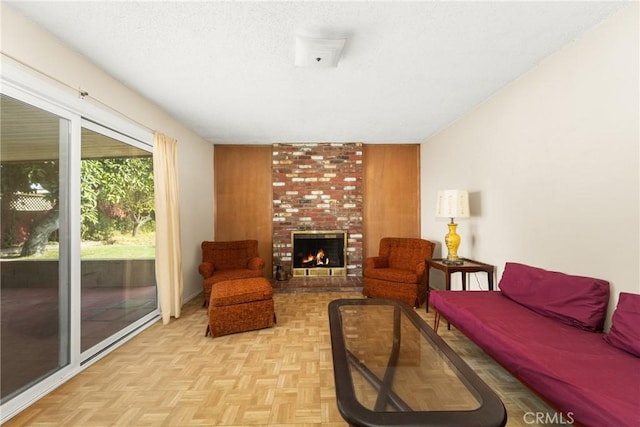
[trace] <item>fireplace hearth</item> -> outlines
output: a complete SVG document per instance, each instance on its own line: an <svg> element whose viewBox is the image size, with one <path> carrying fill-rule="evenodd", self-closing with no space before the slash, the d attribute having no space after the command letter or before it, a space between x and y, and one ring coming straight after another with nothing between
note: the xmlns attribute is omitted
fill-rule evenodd
<svg viewBox="0 0 640 427"><path fill-rule="evenodd" d="M334 276L346 276L346 252L347 232L340 230L331 230L329 231L321 230L292 231L292 273L294 277L298 276L315 276L319 277Z"/></svg>

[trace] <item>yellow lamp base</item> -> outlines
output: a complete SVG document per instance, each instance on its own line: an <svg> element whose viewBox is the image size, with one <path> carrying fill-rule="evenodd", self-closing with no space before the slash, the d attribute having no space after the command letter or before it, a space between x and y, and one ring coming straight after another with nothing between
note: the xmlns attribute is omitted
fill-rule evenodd
<svg viewBox="0 0 640 427"><path fill-rule="evenodd" d="M448 223L449 233L445 237L445 243L447 247L448 251L447 257L442 262L446 264L459 265L463 264L463 260L458 257L457 251L460 244L460 236L456 232L457 224L453 222L453 218L449 224Z"/></svg>

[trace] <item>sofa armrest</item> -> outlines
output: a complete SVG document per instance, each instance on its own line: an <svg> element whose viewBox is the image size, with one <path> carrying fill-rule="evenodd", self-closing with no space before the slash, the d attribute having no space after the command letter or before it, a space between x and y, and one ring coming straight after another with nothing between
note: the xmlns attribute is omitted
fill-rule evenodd
<svg viewBox="0 0 640 427"><path fill-rule="evenodd" d="M261 270L264 268L265 264L264 260L262 258L258 257L252 257L254 258L250 258L247 264L247 267L251 270Z"/></svg>
<svg viewBox="0 0 640 427"><path fill-rule="evenodd" d="M213 263L209 262L203 262L199 265L198 270L199 272L205 279L212 276L215 270Z"/></svg>
<svg viewBox="0 0 640 427"><path fill-rule="evenodd" d="M365 267L368 268L389 268L389 262L388 257L378 256L374 256L376 257L367 257Z"/></svg>

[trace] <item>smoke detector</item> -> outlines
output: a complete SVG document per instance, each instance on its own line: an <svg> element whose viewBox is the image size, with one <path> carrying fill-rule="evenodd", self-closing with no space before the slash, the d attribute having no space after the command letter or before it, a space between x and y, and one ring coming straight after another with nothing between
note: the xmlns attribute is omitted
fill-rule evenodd
<svg viewBox="0 0 640 427"><path fill-rule="evenodd" d="M300 36L296 36L296 51L295 64L297 67L320 68L326 68L337 67L341 55L346 41L346 38L324 38Z"/></svg>

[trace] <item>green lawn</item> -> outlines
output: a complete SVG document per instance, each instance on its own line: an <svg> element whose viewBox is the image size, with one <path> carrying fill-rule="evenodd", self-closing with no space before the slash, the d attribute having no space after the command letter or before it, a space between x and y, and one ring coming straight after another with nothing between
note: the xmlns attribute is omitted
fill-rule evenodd
<svg viewBox="0 0 640 427"><path fill-rule="evenodd" d="M81 248L81 259L94 258L117 258L122 259L145 258L155 258L155 246L147 245L121 245L116 244L112 245L104 245Z"/></svg>
<svg viewBox="0 0 640 427"><path fill-rule="evenodd" d="M107 243L94 241L83 241L81 244L81 259L126 259L155 258L155 233L140 233L135 238L128 234L122 234L114 236L111 242ZM25 259L58 259L59 246L57 243L49 243L44 254L22 258Z"/></svg>

